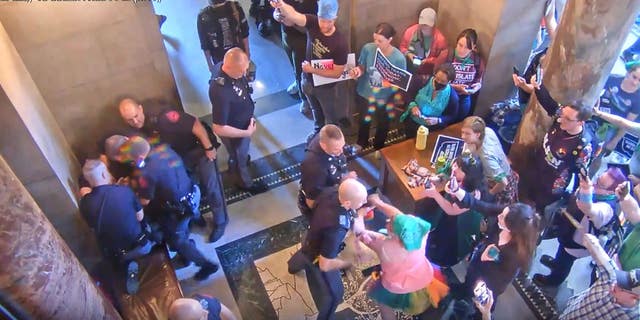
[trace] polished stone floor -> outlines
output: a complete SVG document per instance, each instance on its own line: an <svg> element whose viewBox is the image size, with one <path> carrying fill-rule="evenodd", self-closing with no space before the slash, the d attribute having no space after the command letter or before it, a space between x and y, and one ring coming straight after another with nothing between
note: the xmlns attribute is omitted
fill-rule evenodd
<svg viewBox="0 0 640 320"><path fill-rule="evenodd" d="M191 278L198 269L193 266L177 270L184 294L205 293L217 297L234 312L239 319L315 319L315 306L302 275L291 276L286 273L286 261L298 245L303 224L300 220L296 202L298 183L295 179L296 163L291 159L298 158L301 146L313 123L298 112L298 101L288 96L285 90L293 80L293 73L276 36L266 39L259 36L254 23L251 23L250 42L252 57L258 67L253 97L256 101L259 129L253 137L250 152L256 172L264 171L274 158L289 160L290 167L270 168L284 175L282 179L270 177L271 191L254 196L240 195L230 201L229 210L231 221L223 238L213 244L205 242L208 230L195 229L192 237L203 252L211 259L220 263L224 267L206 281L198 282ZM154 2L156 13L166 15L168 19L161 29L181 98L186 111L205 118L210 115L211 108L208 96L209 73L197 38L196 17L200 9L208 4L208 0L193 0L188 2L168 1ZM499 298L494 319L537 319L513 285L508 290ZM345 319L376 319L375 310L363 305L367 303L362 296L362 288L349 286L360 285L362 279L348 279L348 301L339 308ZM581 259L574 267L570 278L559 290L548 294L556 297L560 305L574 292L584 289L589 274L588 259ZM371 154L349 163L370 186L376 185L379 161ZM558 242L545 240L539 248L536 256L554 253ZM219 152L219 161L222 171L226 168L227 153L222 148ZM532 266L532 272L548 273L547 269L537 263ZM454 267L458 278L463 279L464 265ZM249 0L240 0L248 14ZM621 63L616 63L615 72L621 73ZM281 152L277 157L271 155Z"/></svg>

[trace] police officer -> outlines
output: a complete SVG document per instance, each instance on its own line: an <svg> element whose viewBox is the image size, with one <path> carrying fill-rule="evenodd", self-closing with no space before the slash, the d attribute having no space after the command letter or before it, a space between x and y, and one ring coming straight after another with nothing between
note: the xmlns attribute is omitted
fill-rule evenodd
<svg viewBox="0 0 640 320"><path fill-rule="evenodd" d="M201 46L203 51L210 71L213 72L215 64L222 61L225 53L230 49L234 47L241 47L249 57L250 53L248 38L249 34L249 25L243 9L238 1L222 0L209 0L209 5L201 10L197 18L197 28Z"/></svg>
<svg viewBox="0 0 640 320"><path fill-rule="evenodd" d="M341 251L343 241L357 214L364 214L364 212L355 213L358 209L366 211L369 209L363 207L367 200L367 189L355 179L346 179L337 187L327 188L319 195L310 224L309 230L300 250L294 254L288 262L288 270L290 274L294 274L306 268L307 280L314 281L320 285L315 287L311 281L309 285L319 313L317 319L332 319L335 311L342 298L344 291L339 270L351 266L350 262L337 258L337 254Z"/></svg>
<svg viewBox="0 0 640 320"><path fill-rule="evenodd" d="M149 253L153 245L141 222L144 216L142 207L132 190L126 186L112 184L113 178L102 161L90 159L85 162L83 169L83 176L92 188L81 188L80 211L87 224L94 230L105 257L116 263L119 269L127 269L126 286L128 294L134 294L138 289L138 283L136 277L138 270L138 265L134 260Z"/></svg>
<svg viewBox="0 0 640 320"><path fill-rule="evenodd" d="M123 158L133 163L136 168L134 175L138 188L138 196L142 204L152 208L151 211L159 213L157 219L160 224L169 246L175 250L183 257L201 267L194 277L197 280L204 280L218 269L217 265L207 260L189 239L189 222L192 216L199 216L200 190L189 178L180 157L166 144L158 144L152 148L144 138L137 136L132 136L122 145Z"/></svg>
<svg viewBox="0 0 640 320"><path fill-rule="evenodd" d="M159 135L160 141L169 144L174 151L180 155L189 171L196 176L212 212L213 216L213 229L209 237L209 242L215 242L223 235L228 221L228 215L224 195L223 187L216 160L216 148L220 146L214 134L200 121L187 113L171 109L166 109L147 120L142 105L133 99L125 98L119 104L120 115L127 124L146 133L151 136Z"/></svg>
<svg viewBox="0 0 640 320"><path fill-rule="evenodd" d="M216 65L213 75L214 79L210 84L209 95L212 104L213 124L213 130L221 139L229 154L229 171L232 175L236 184L240 189L254 193L260 193L267 190L268 186L262 182L252 182L248 168L250 138L256 130L256 121L254 117L254 103L250 95L250 89L245 74L250 63L247 56L240 48L232 48L225 54L223 63Z"/></svg>
<svg viewBox="0 0 640 320"><path fill-rule="evenodd" d="M315 204L315 200L324 189L338 185L344 177L354 178L358 177L354 171L348 172L347 165L347 160L343 151L345 146L345 141L343 133L338 126L330 124L322 127L319 133L310 142L306 150L305 156L301 164L301 178L300 182L301 186L298 197L298 205L301 211L304 215L309 217Z"/></svg>

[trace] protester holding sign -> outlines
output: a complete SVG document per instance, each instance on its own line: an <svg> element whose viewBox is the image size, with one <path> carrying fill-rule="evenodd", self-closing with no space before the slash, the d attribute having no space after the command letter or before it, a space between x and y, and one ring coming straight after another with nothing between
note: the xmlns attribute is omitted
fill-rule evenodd
<svg viewBox="0 0 640 320"><path fill-rule="evenodd" d="M482 78L484 71L484 63L477 50L477 41L478 37L475 29L465 29L460 33L456 39L456 46L448 61L452 63L455 70L455 78L452 82L452 86L456 91L460 97L460 103L461 113L463 118L470 114L471 108L471 96L480 90Z"/></svg>
<svg viewBox="0 0 640 320"><path fill-rule="evenodd" d="M347 38L335 27L339 6L337 0L319 0L318 5L318 15L302 14L296 11L292 6L280 1L270 1L271 5L277 9L278 14L274 15L280 22L288 26L297 26L305 28L307 35L307 40L305 61L302 62L302 70L304 74L302 80L302 89L308 100L313 113L314 123L314 130L310 137L316 134L326 124L337 124L341 121L346 128L348 123L345 107L337 105L337 88L335 83L326 84L319 86L315 84L313 78L314 74L330 78L339 78L343 73L347 63L348 47ZM311 64L312 60L324 60L332 58L333 62L326 68L318 68Z"/></svg>
<svg viewBox="0 0 640 320"><path fill-rule="evenodd" d="M371 124L374 119L377 123L373 145L376 150L381 149L384 145L389 129L390 120L395 117L395 108L399 95L396 96L397 88L391 86L375 66L376 54L378 49L390 63L399 68L406 69L406 62L401 52L391 44L392 39L396 32L392 25L386 23L381 23L376 26L372 42L365 44L361 50L357 67L351 69L352 77L358 79L356 100L358 109L363 115L358 133L357 144L365 148L369 145L369 133Z"/></svg>
<svg viewBox="0 0 640 320"><path fill-rule="evenodd" d="M458 96L450 83L455 78L455 71L451 64L446 63L438 66L435 71L435 75L428 79L426 85L418 91L414 101L410 102L406 111L401 116L399 120L405 124L405 132L407 136L411 138L416 136L417 129L420 125L439 128L445 127L454 122L459 118L459 109Z"/></svg>

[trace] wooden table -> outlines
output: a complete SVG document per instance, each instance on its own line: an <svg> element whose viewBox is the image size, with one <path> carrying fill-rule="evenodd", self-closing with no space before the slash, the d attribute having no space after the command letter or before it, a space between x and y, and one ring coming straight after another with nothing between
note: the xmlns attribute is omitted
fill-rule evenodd
<svg viewBox="0 0 640 320"><path fill-rule="evenodd" d="M432 171L430 160L438 135L445 135L453 137L460 137L462 123L457 123L441 130L430 132L427 139L426 149L421 151L416 150L415 145L415 139L409 139L399 143L381 149L381 156L383 160L381 164L379 180L379 188L383 194L391 200L393 205L407 213L420 213L433 205L433 200L428 198L424 194L424 188L420 187L414 188L408 188L408 177L401 169L412 159L417 159L419 165L427 168Z"/></svg>

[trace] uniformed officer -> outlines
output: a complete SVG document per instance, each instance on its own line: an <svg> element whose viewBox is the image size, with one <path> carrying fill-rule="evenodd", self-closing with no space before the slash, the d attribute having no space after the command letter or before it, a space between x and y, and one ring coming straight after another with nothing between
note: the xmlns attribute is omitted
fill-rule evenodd
<svg viewBox="0 0 640 320"><path fill-rule="evenodd" d="M240 48L232 48L225 54L223 63L216 65L214 72L214 80L210 83L209 96L212 104L213 124L213 130L221 139L229 154L229 171L233 176L236 184L240 189L255 193L260 193L267 190L268 186L262 182L252 182L248 168L250 138L256 130L256 120L254 116L254 103L250 95L250 89L245 74L250 63L247 56Z"/></svg>
<svg viewBox="0 0 640 320"><path fill-rule="evenodd" d="M342 298L344 291L341 279L340 270L351 266L350 262L337 258L338 254L341 250L344 239L354 220L358 214L363 214L370 208L362 208L367 200L367 189L355 179L346 179L337 187L327 188L319 195L310 224L309 230L300 250L294 254L288 262L288 272L294 274L305 268L310 288L319 312L317 319L332 319L335 311ZM357 214L356 210L365 210Z"/></svg>
<svg viewBox="0 0 640 320"><path fill-rule="evenodd" d="M94 231L105 257L117 264L118 269L127 270L126 287L128 293L133 294L137 291L138 287L136 276L138 269L137 264L134 260L149 253L154 243L150 241L141 222L144 216L142 207L132 190L128 186L114 185L113 180L104 163L99 160L88 159L83 166L83 176L92 188L83 187L80 191L80 211L86 222Z"/></svg>
<svg viewBox="0 0 640 320"><path fill-rule="evenodd" d="M223 235L228 221L228 217L222 182L216 162L216 148L220 145L212 131L208 131L203 123L189 114L169 108L162 111L156 116L152 116L147 120L142 105L133 99L125 98L119 104L120 115L131 127L141 130L152 136L159 135L160 141L169 144L174 151L180 155L189 171L195 175L210 207L213 215L213 229L209 237L209 242L215 242Z"/></svg>
<svg viewBox="0 0 640 320"><path fill-rule="evenodd" d="M243 9L238 1L220 0L209 0L209 5L201 10L197 18L197 28L201 46L210 71L213 72L215 64L222 61L225 53L230 49L234 47L241 47L249 57L250 53L248 38L249 34L249 25Z"/></svg>
<svg viewBox="0 0 640 320"><path fill-rule="evenodd" d="M347 177L356 179L357 175L354 171L349 172L347 168L347 160L343 151L345 146L345 141L343 133L338 126L330 124L322 127L319 133L310 142L306 150L305 156L301 164L301 178L300 182L301 186L298 197L298 205L301 211L305 216L309 216L315 204L315 200L324 189L338 185L343 178Z"/></svg>
<svg viewBox="0 0 640 320"><path fill-rule="evenodd" d="M201 267L194 277L198 280L204 280L218 269L217 265L207 260L189 239L189 222L192 216L199 216L200 189L192 183L179 156L167 144L158 144L152 148L144 138L133 136L123 144L121 151L123 158L134 163L136 170L134 178L137 182L139 199L142 204L152 208L152 212L158 212L160 217L157 217L169 246L175 250L183 257Z"/></svg>

